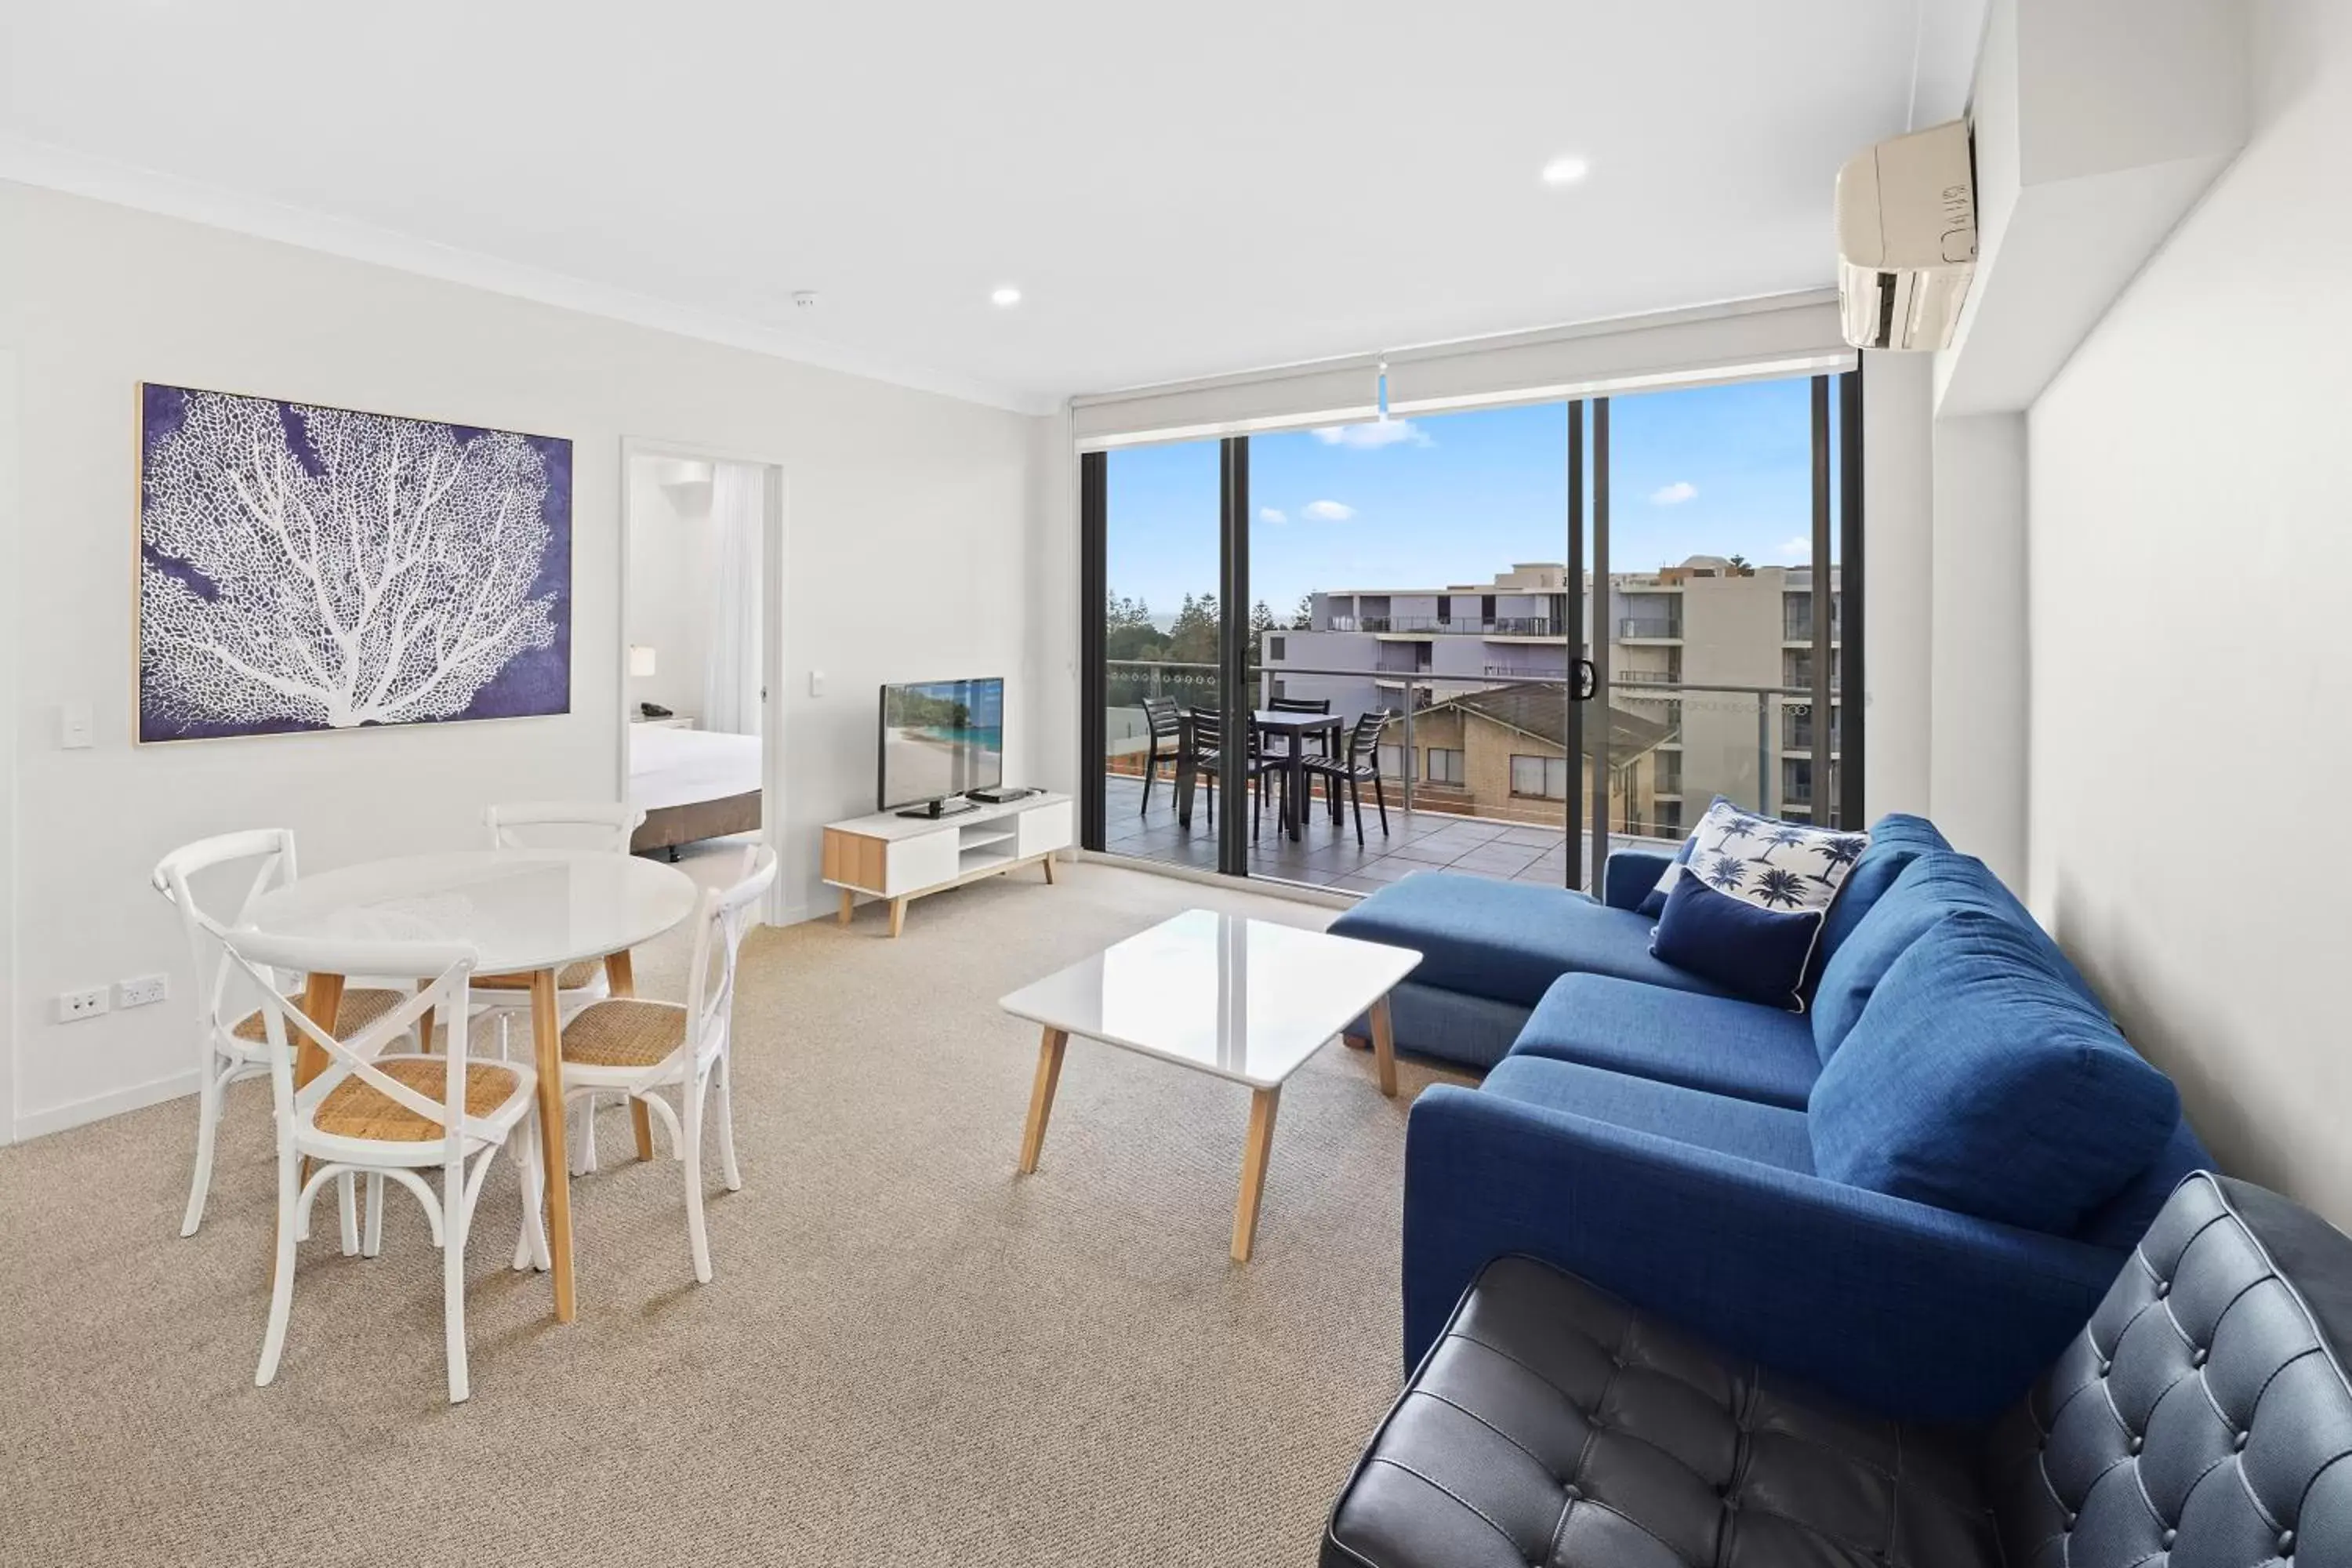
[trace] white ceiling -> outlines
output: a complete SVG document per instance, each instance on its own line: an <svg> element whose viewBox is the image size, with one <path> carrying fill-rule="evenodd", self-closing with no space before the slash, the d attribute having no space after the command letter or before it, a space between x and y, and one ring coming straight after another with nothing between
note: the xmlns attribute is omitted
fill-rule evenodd
<svg viewBox="0 0 2352 1568"><path fill-rule="evenodd" d="M1040 407L1067 395L1824 285L1832 279L1831 191L1838 164L1872 141L1960 110L1985 0L1198 0L1149 6L1125 0L805 4L799 0L405 0L366 6L307 0L80 0L0 6L0 173L1019 406ZM1537 174L1559 153L1591 160L1581 185L1553 191ZM1003 283L1025 294L1012 310L987 300Z"/></svg>

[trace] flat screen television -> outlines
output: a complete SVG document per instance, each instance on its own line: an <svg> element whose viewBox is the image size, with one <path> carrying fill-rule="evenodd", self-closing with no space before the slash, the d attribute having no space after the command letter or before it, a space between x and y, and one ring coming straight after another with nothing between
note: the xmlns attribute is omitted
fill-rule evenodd
<svg viewBox="0 0 2352 1568"><path fill-rule="evenodd" d="M882 687L877 793L880 811L950 799L971 790L1003 784L1003 679L989 678L888 685Z"/></svg>

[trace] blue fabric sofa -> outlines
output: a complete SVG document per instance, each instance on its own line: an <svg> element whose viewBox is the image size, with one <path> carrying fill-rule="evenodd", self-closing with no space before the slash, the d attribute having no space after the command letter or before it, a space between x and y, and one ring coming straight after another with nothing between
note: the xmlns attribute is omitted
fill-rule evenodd
<svg viewBox="0 0 2352 1568"><path fill-rule="evenodd" d="M1738 1351L1891 1415L1975 1420L2009 1404L2082 1325L2179 1178L2210 1163L2167 1080L2130 1053L2081 974L2000 881L1917 816L1882 819L1827 917L1811 1002L1801 1015L1739 1000L1649 955L1650 919L1634 912L1668 857L1631 851L1612 857L1601 896L1430 873L1400 881L1342 914L1333 931L1415 948L1424 962L1391 1001L1398 1047L1490 1069L1477 1089L1441 1084L1422 1093L1410 1116L1403 1219L1405 1363L1416 1364L1479 1269L1511 1252L1546 1259Z"/></svg>

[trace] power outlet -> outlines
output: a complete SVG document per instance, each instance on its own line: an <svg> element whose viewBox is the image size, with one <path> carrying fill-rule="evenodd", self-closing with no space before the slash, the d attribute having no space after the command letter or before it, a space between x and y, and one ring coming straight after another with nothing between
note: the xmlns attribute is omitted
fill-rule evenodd
<svg viewBox="0 0 2352 1568"><path fill-rule="evenodd" d="M131 1008L164 1002L168 994L168 976L162 973L120 981L115 987L114 1005L121 1008Z"/></svg>
<svg viewBox="0 0 2352 1568"><path fill-rule="evenodd" d="M60 993L56 999L56 1016L58 1023L70 1023L103 1015L110 1010L107 987Z"/></svg>

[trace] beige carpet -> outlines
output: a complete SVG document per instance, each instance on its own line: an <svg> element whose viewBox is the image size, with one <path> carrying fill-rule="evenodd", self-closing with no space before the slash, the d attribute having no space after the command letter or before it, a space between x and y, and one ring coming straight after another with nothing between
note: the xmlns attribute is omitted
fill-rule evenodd
<svg viewBox="0 0 2352 1568"><path fill-rule="evenodd" d="M1328 1503L1399 1381L1398 1208L1405 1109L1433 1074L1407 1062L1395 1102L1377 1094L1367 1057L1330 1045L1286 1090L1254 1264L1226 1258L1247 1091L1095 1044L1073 1042L1039 1174L1013 1175L1035 1037L992 1005L1013 987L1181 909L1203 904L1319 926L1326 910L1086 864L1057 887L998 880L915 904L903 941L883 941L880 911L752 935L738 1008L738 1109L745 1190L707 1182L715 1282L692 1284L677 1164L633 1163L625 1116L603 1117L604 1173L574 1183L582 1315L557 1328L547 1279L506 1268L518 1211L510 1169L496 1170L470 1253L471 1403L445 1405L437 1261L414 1201L389 1194L384 1257L343 1258L328 1204L301 1258L288 1349L277 1384L254 1388L272 1216L265 1084L235 1091L205 1229L176 1236L194 1132L188 1100L0 1151L0 1563L1007 1564L1309 1564ZM668 995L684 967L674 946L644 955L640 991Z"/></svg>

